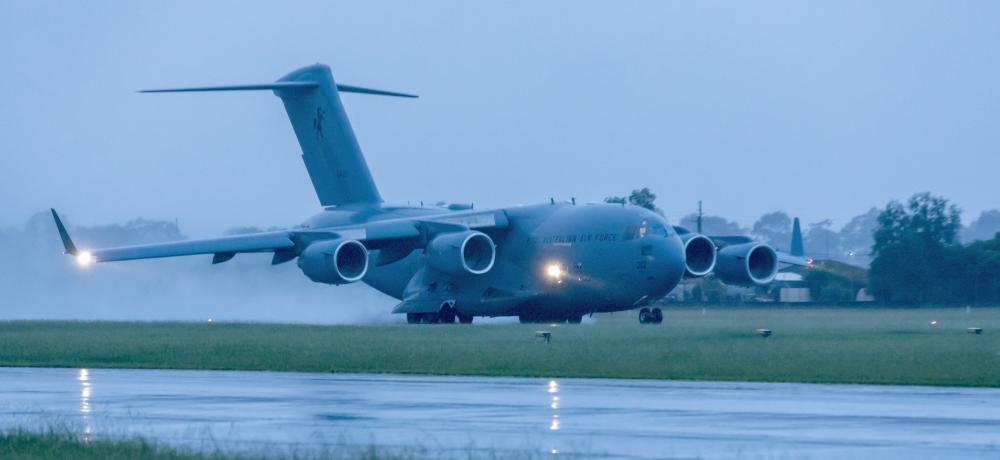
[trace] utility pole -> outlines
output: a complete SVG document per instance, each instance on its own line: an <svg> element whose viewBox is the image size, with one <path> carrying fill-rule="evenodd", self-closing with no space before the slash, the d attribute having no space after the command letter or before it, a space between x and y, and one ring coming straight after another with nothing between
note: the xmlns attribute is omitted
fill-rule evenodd
<svg viewBox="0 0 1000 460"><path fill-rule="evenodd" d="M702 210L702 202L700 199L698 203L697 225L697 232L698 234L702 234L702 219L703 215Z"/></svg>

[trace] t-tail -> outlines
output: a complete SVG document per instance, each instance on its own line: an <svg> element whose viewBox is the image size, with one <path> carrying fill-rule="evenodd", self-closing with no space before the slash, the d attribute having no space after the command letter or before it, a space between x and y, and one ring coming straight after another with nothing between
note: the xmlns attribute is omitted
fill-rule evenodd
<svg viewBox="0 0 1000 460"><path fill-rule="evenodd" d="M282 100L301 148L303 160L320 202L324 206L362 205L375 206L383 201L376 186L342 104L338 93L345 92L413 98L418 96L409 94L345 85L336 83L328 65L316 64L292 72L273 83L245 85L148 90L140 91L145 93L271 90Z"/></svg>
<svg viewBox="0 0 1000 460"><path fill-rule="evenodd" d="M793 227L790 245L790 255L800 257L804 257L804 251L803 242L799 218L795 217L793 223Z"/></svg>

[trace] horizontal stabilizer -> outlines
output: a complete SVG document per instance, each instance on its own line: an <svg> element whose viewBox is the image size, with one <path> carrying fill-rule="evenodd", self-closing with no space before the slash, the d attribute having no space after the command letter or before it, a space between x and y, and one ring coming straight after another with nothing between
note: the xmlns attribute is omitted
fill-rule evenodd
<svg viewBox="0 0 1000 460"><path fill-rule="evenodd" d="M339 92L366 94L388 96L410 98L417 98L417 95L367 88L341 84L337 84L336 86Z"/></svg>
<svg viewBox="0 0 1000 460"><path fill-rule="evenodd" d="M287 90L302 89L306 90L315 89L320 83L313 81L280 81L272 83L243 85L200 87L176 88L140 90L139 93L166 93L189 92L213 92L236 91L273 90ZM417 95L382 90L349 85L336 84L337 90L341 92L411 98L417 98Z"/></svg>
<svg viewBox="0 0 1000 460"><path fill-rule="evenodd" d="M275 90L296 89L312 89L318 86L318 82L306 81L293 81L289 82L278 82L261 84L220 86L179 88L159 89L140 90L139 93L163 93L186 92L206 92L229 91Z"/></svg>

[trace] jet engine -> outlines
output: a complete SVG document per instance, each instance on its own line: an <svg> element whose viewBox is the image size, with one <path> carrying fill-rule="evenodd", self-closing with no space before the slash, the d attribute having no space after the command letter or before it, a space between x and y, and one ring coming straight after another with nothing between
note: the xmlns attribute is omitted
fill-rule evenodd
<svg viewBox="0 0 1000 460"><path fill-rule="evenodd" d="M777 274L778 268L778 256L774 249L767 244L747 243L722 247L718 252L717 260L714 271L717 277L725 284L743 286L763 285L771 282Z"/></svg>
<svg viewBox="0 0 1000 460"><path fill-rule="evenodd" d="M700 234L690 233L679 235L684 245L685 259L685 278L696 278L704 276L711 273L716 264L716 247L710 238Z"/></svg>
<svg viewBox="0 0 1000 460"><path fill-rule="evenodd" d="M298 266L308 278L315 282L338 285L352 283L361 279L366 274L368 267L368 251L360 241L345 239L319 241L311 244L299 255Z"/></svg>
<svg viewBox="0 0 1000 460"><path fill-rule="evenodd" d="M489 236L483 233L475 231L465 231L459 232L442 234L432 239L428 244L426 250L428 264L435 269L454 276L479 275L488 272L494 264L496 253L495 244Z"/></svg>

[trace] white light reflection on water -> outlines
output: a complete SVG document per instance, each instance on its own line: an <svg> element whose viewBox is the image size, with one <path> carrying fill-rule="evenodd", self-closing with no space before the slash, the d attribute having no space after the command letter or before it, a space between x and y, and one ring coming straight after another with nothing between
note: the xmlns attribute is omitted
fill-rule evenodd
<svg viewBox="0 0 1000 460"><path fill-rule="evenodd" d="M551 398L550 407L552 410L552 415L551 422L549 426L549 430L556 431L560 429L560 422L558 413L559 403L559 396L556 395L559 391L559 384L554 380L550 380L548 386L547 392L553 395Z"/></svg>
<svg viewBox="0 0 1000 460"><path fill-rule="evenodd" d="M89 373L88 369L80 369L78 375L77 380L81 382L80 403L80 413L82 414L83 428L83 436L86 441L91 440L92 432L91 419L90 415L91 411L91 396L92 390Z"/></svg>
<svg viewBox="0 0 1000 460"><path fill-rule="evenodd" d="M548 429L553 432L558 431L561 427L560 417L558 411L560 398L558 394L560 390L558 382L554 380L550 380L548 383L547 391L551 396L549 407L552 410L550 423ZM550 450L551 455L557 455L559 452L555 445Z"/></svg>

